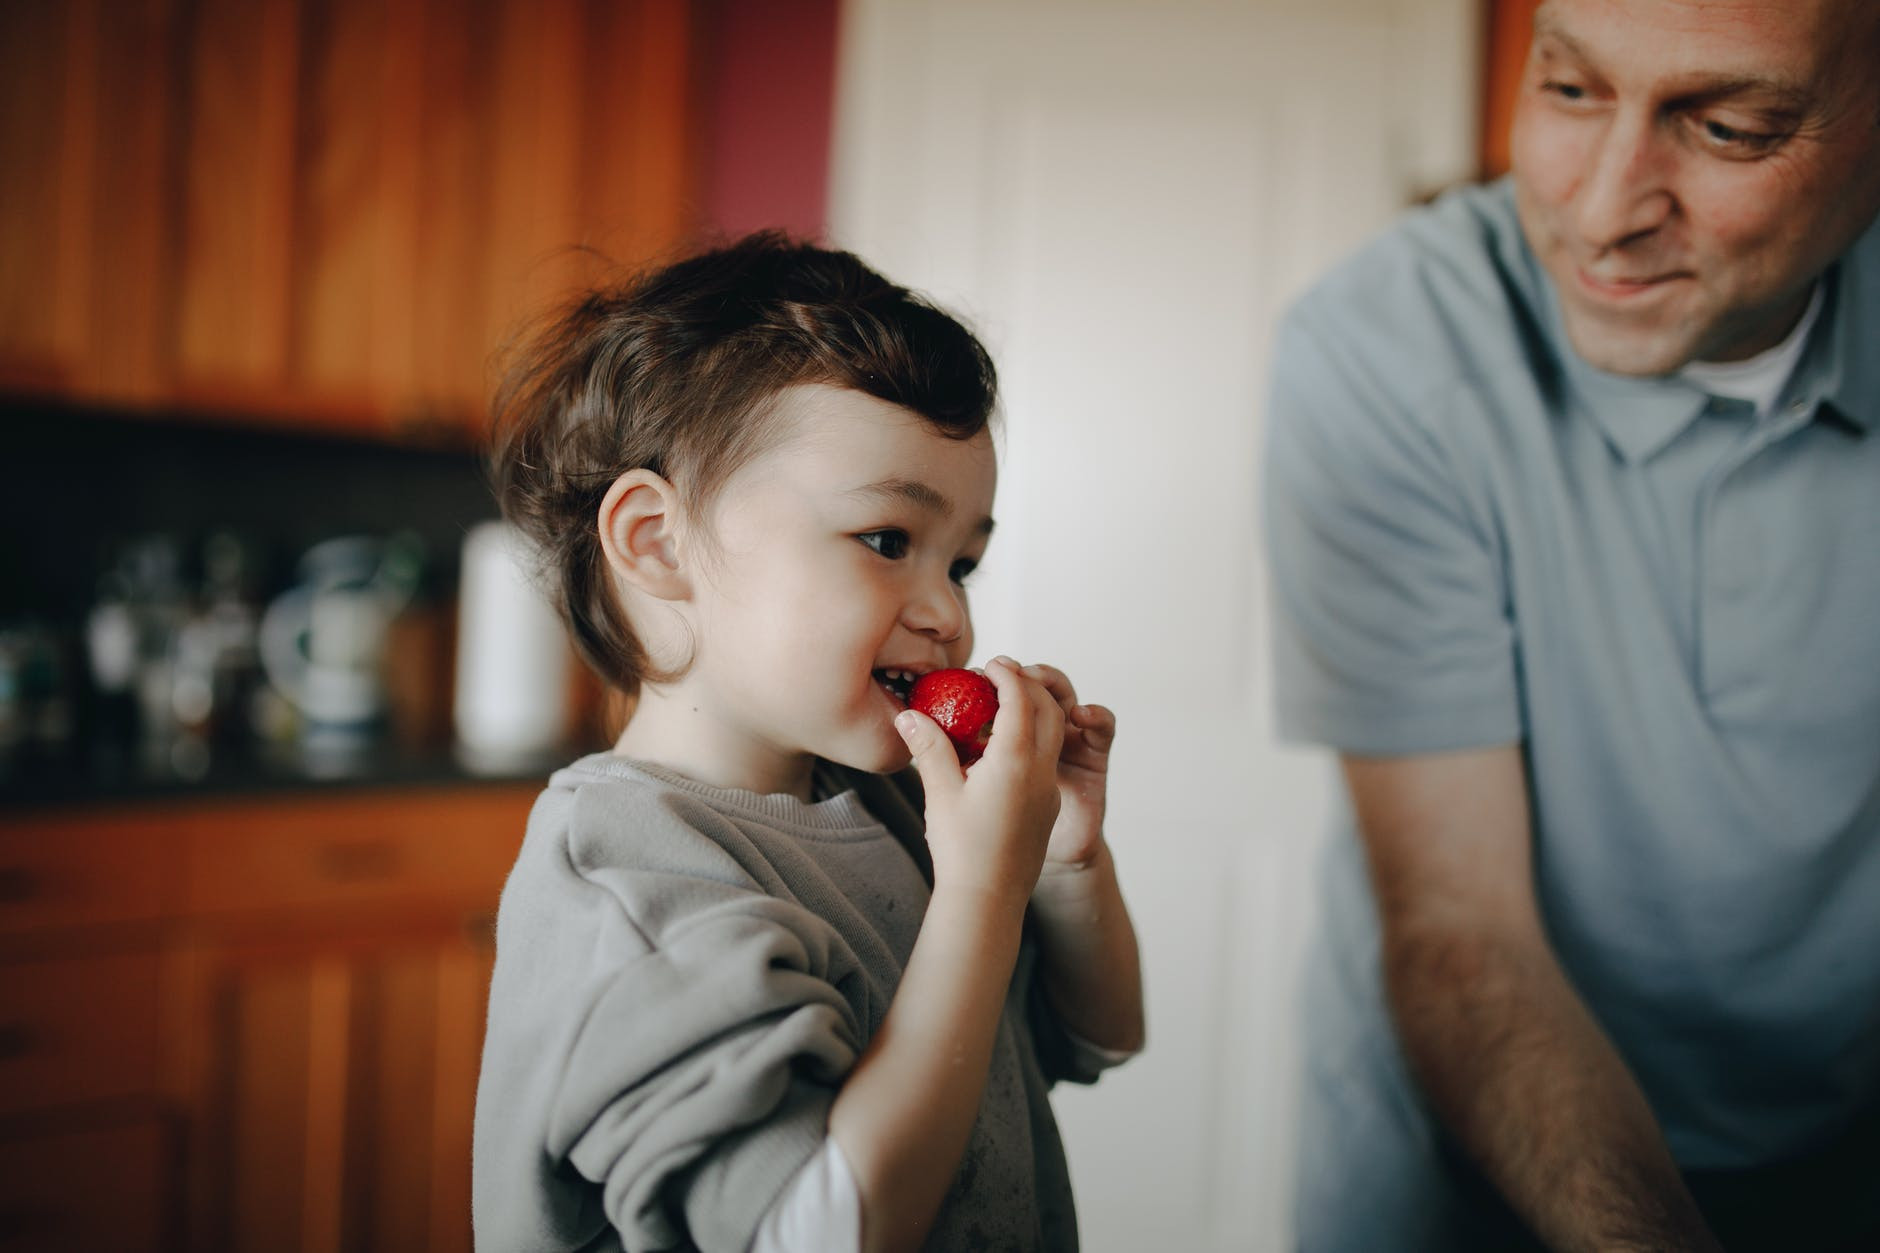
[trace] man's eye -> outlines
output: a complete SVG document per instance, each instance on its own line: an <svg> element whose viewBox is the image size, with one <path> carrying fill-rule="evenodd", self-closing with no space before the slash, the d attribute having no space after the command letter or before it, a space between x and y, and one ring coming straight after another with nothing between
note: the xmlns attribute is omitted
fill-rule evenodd
<svg viewBox="0 0 1880 1253"><path fill-rule="evenodd" d="M1740 129L1712 119L1704 119L1701 124L1703 137L1712 149L1726 153L1743 155L1760 153L1780 141L1781 135Z"/></svg>
<svg viewBox="0 0 1880 1253"><path fill-rule="evenodd" d="M1586 89L1579 84L1552 79L1541 82L1541 92L1554 95L1565 101L1576 102L1584 100L1586 96Z"/></svg>
<svg viewBox="0 0 1880 1253"><path fill-rule="evenodd" d="M905 557L909 548L909 538L905 532L893 529L887 529L862 533L856 537L861 543L885 558L895 560Z"/></svg>
<svg viewBox="0 0 1880 1253"><path fill-rule="evenodd" d="M978 567L977 559L967 558L962 558L953 562L949 570L949 577L955 584L964 584L968 578Z"/></svg>

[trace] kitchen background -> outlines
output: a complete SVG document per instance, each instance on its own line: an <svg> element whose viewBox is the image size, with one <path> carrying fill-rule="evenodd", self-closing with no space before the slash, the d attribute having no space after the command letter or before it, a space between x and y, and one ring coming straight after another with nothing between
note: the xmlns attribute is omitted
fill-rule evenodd
<svg viewBox="0 0 1880 1253"><path fill-rule="evenodd" d="M1295 959L1310 933L1310 863L1327 796L1320 760L1275 743L1267 723L1257 503L1258 422L1270 320L1302 283L1407 203L1505 165L1506 109L1531 0L549 0L25 0L0 6L0 410L9 437L0 503L0 1249L468 1249L468 1136L494 900L539 780L554 763L608 738L606 704L514 582L476 459L493 355L520 320L574 284L713 237L768 225L832 239L970 314L992 345L1006 383L1000 538L975 593L986 648L1057 660L1122 717L1111 834L1144 939L1153 1049L1093 1089L1059 1094L1088 1248L1285 1248Z"/></svg>

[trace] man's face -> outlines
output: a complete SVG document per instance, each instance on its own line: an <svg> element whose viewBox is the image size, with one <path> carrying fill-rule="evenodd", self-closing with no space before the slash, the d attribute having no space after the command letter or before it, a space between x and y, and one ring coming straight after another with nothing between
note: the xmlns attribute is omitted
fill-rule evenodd
<svg viewBox="0 0 1880 1253"><path fill-rule="evenodd" d="M1628 375L1667 374L1694 360L1741 360L1781 341L1805 305L1813 280L1858 237L1880 207L1880 8L1871 0L1546 0L1536 15L1535 38L1515 115L1512 150L1517 207L1527 239L1557 287L1567 333L1576 351L1597 368Z"/></svg>

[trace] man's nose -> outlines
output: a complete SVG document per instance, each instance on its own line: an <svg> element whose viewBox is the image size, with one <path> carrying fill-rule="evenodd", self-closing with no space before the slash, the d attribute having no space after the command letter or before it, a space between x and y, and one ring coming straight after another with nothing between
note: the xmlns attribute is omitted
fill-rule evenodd
<svg viewBox="0 0 1880 1253"><path fill-rule="evenodd" d="M1590 149L1575 205L1575 225L1582 242L1597 249L1615 248L1654 231L1670 217L1676 206L1671 177L1673 154L1669 153L1654 119L1647 111L1623 111L1616 112Z"/></svg>

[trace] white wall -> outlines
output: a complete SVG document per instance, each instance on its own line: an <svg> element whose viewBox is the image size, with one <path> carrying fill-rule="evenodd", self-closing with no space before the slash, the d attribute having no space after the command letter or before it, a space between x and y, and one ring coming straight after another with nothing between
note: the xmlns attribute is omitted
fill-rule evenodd
<svg viewBox="0 0 1880 1253"><path fill-rule="evenodd" d="M1325 805L1325 763L1273 741L1266 667L1266 596L1258 523L1260 422L1274 318L1311 277L1383 223L1414 194L1468 174L1473 158L1477 7L1473 0L1327 0L1311 5L1245 0L849 0L843 25L831 237L970 317L1002 369L1006 426L996 541L973 590L980 651L1054 662L1119 715L1109 833L1144 943L1151 1049L1093 1089L1058 1093L1087 1249L1279 1249L1287 1245L1297 962L1311 931L1310 867Z"/></svg>

